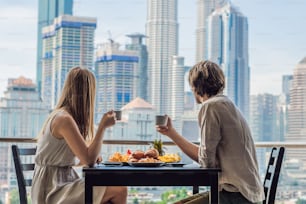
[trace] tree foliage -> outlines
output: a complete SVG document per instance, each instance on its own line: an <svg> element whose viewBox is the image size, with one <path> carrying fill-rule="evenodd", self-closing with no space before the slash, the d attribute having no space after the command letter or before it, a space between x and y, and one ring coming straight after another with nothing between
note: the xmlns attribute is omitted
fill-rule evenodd
<svg viewBox="0 0 306 204"><path fill-rule="evenodd" d="M14 190L10 191L9 196L10 204L20 204L19 195L19 193L17 189L12 189ZM28 204L29 204L33 203L31 201L30 195L28 195L27 201L28 199ZM0 203L1 204L1 200Z"/></svg>
<svg viewBox="0 0 306 204"><path fill-rule="evenodd" d="M164 204L165 202L165 204L170 202L172 203L187 197L188 196L186 188L178 188L180 189L175 189L168 191L164 192L161 196L162 202L164 202L159 204Z"/></svg>
<svg viewBox="0 0 306 204"><path fill-rule="evenodd" d="M304 199L298 199L296 203L297 204L306 204L306 200Z"/></svg>
<svg viewBox="0 0 306 204"><path fill-rule="evenodd" d="M19 198L19 193L17 189L15 189L11 191L10 192L9 196L10 204L19 204L20 203Z"/></svg>

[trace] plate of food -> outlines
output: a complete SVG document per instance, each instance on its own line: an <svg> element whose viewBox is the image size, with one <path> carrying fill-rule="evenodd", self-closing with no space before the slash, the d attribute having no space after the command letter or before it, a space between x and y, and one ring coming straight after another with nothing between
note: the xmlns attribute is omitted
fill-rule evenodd
<svg viewBox="0 0 306 204"><path fill-rule="evenodd" d="M129 165L133 167L159 167L165 164L164 162L128 162Z"/></svg>

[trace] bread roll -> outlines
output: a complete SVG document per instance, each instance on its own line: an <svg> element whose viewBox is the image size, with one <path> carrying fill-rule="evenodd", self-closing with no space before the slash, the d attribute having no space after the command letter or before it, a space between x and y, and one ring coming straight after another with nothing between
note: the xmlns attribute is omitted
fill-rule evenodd
<svg viewBox="0 0 306 204"><path fill-rule="evenodd" d="M140 150L137 150L132 153L132 157L138 160L145 157L144 152Z"/></svg>
<svg viewBox="0 0 306 204"><path fill-rule="evenodd" d="M154 148L147 150L144 154L145 157L147 157L156 158L154 159L158 158L159 154L158 150L157 150Z"/></svg>

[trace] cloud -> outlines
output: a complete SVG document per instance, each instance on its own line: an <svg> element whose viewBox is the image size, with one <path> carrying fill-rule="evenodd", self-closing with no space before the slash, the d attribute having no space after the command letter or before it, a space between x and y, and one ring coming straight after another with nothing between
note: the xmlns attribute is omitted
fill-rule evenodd
<svg viewBox="0 0 306 204"><path fill-rule="evenodd" d="M7 82L7 78L17 78L22 75L28 78L35 78L36 70L36 52L37 10L36 6L23 5L19 4L3 4L1 1L0 14L0 22L1 26L0 39L0 69L1 73L0 86L0 94L3 95L3 91L6 90Z"/></svg>

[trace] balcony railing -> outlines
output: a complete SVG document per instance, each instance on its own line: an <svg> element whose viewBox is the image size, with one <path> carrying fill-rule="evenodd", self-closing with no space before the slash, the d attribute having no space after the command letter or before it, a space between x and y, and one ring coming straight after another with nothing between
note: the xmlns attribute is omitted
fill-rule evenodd
<svg viewBox="0 0 306 204"><path fill-rule="evenodd" d="M299 174L296 174L296 169L298 168L297 163L289 163L288 167L289 171L285 171L286 167L286 162L284 162L280 179L278 190L278 195L279 203L283 203L284 200L288 200L291 198L301 198L306 196L306 169L303 167L306 166L306 142L300 142L271 141L267 142L255 142L256 147L258 150L262 150L263 155L268 155L272 147L276 147L283 146L288 150L300 150L299 155L305 155L302 159L304 160L305 166L301 165L299 169ZM108 147L121 146L126 147L131 146L131 149L141 146L145 147L149 145L154 141L132 140L113 140L105 139L102 143ZM0 138L0 146L4 146L18 143L17 144L34 146L37 141L35 138ZM163 142L164 146L168 147L172 150L179 151L174 142L165 140ZM263 167L264 172L265 170L265 163L259 163L259 166ZM289 158L285 153L286 160L292 159L294 160L296 158ZM107 152L108 154L108 149L104 149L104 153ZM0 165L1 170L3 166L3 161ZM199 142L193 142L197 144ZM8 177L12 175L6 175ZM300 178L301 174L303 178ZM11 164L7 164L10 166ZM10 167L13 168L13 166Z"/></svg>
<svg viewBox="0 0 306 204"><path fill-rule="evenodd" d="M276 141L270 141L268 142L255 142L255 146L259 148L263 148L284 146L285 147L291 149L302 148L306 148L306 142L296 142ZM103 144L112 145L147 145L153 142L154 141L136 140L111 140L107 139L103 141ZM35 143L38 141L34 138L0 138L0 143ZM170 146L177 145L171 141L163 141L164 146ZM197 144L200 142L195 142L193 143Z"/></svg>

